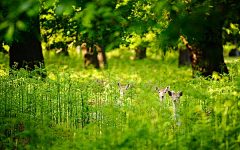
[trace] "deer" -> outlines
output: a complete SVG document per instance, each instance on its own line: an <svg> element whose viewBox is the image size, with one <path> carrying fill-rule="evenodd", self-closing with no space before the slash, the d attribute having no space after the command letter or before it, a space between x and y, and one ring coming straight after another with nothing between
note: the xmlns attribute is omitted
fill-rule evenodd
<svg viewBox="0 0 240 150"><path fill-rule="evenodd" d="M173 110L174 119L178 121L178 125L180 126L181 124L179 114L177 112L179 111L178 107L180 106L179 101L180 97L184 94L180 91L179 90L176 94L174 91L168 91L169 96L172 98Z"/></svg>
<svg viewBox="0 0 240 150"><path fill-rule="evenodd" d="M125 93L124 92L128 89L130 88L130 84L129 84L125 86L122 86L119 82L118 85L120 88L120 97L117 103L121 105L123 105L123 102L120 100L122 100Z"/></svg>
<svg viewBox="0 0 240 150"><path fill-rule="evenodd" d="M159 89L157 86L156 89L158 91L160 100L163 104L165 100L165 96L168 91L169 91L170 87L171 86L168 86L164 89Z"/></svg>

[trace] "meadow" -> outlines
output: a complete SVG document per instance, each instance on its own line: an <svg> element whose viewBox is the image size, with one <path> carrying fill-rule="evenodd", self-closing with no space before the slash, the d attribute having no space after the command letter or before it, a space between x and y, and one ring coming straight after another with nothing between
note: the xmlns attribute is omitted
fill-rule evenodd
<svg viewBox="0 0 240 150"><path fill-rule="evenodd" d="M139 60L132 60L133 52L122 50L115 50L107 53L108 69L84 69L82 57L70 52L70 57L62 56L57 56L52 53L45 52L44 56L46 64L46 70L36 70L42 72L47 71L48 76L44 79L34 76L29 77L29 73L23 69L8 76L8 69L7 56L1 56L0 81L0 149L98 149L175 149L179 150L198 149L240 149L240 78L239 74L240 68L240 61L228 58L227 64L230 75L215 75L211 78L198 77L193 79L191 68L187 66L178 68L178 52L167 52L165 57L151 54L147 59ZM180 99L179 114L182 125L178 125L173 116L173 107L171 97L166 95L165 103L160 102L156 87L163 89L170 85L170 91L182 91L183 95ZM120 96L118 83L132 86L126 91L122 100L123 106L117 103Z"/></svg>

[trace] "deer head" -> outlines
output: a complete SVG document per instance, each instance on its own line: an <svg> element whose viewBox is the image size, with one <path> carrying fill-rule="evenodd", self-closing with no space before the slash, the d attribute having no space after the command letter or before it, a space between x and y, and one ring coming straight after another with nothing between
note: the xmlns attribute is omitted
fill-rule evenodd
<svg viewBox="0 0 240 150"><path fill-rule="evenodd" d="M119 82L118 85L120 88L120 98L123 98L125 90L129 89L130 87L130 85L129 84L125 86L121 86L121 84Z"/></svg>
<svg viewBox="0 0 240 150"><path fill-rule="evenodd" d="M156 89L158 91L160 100L162 102L164 102L166 93L169 91L170 87L171 86L168 86L164 89L159 89L157 86Z"/></svg>
<svg viewBox="0 0 240 150"><path fill-rule="evenodd" d="M178 91L176 94L174 91L170 92L172 91L168 91L169 96L171 96L173 103L179 105L179 101L178 101L181 96L182 96L182 92Z"/></svg>

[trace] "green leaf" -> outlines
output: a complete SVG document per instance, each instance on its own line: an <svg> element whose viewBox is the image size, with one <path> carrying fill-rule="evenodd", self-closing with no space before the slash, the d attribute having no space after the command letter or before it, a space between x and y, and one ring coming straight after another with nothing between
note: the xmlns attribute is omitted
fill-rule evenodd
<svg viewBox="0 0 240 150"><path fill-rule="evenodd" d="M177 11L179 10L177 6L175 5L173 5L172 8L172 10Z"/></svg>
<svg viewBox="0 0 240 150"><path fill-rule="evenodd" d="M9 22L7 21L5 21L1 23L0 26L0 30L7 28L9 26Z"/></svg>
<svg viewBox="0 0 240 150"><path fill-rule="evenodd" d="M6 33L5 36L5 40L8 41L12 41L13 40L13 36L12 38L14 31L15 27L14 29L14 24L11 24L8 28Z"/></svg>
<svg viewBox="0 0 240 150"><path fill-rule="evenodd" d="M19 19L16 23L16 27L20 30L26 30L27 28L27 27L24 22L23 22L20 20Z"/></svg>
<svg viewBox="0 0 240 150"><path fill-rule="evenodd" d="M39 14L39 9L38 5L34 5L35 6L31 9L30 9L27 11L27 15L31 17L31 16L35 16Z"/></svg>
<svg viewBox="0 0 240 150"><path fill-rule="evenodd" d="M28 1L24 3L19 7L21 9L19 10L23 12L29 9L31 7L32 3L33 2Z"/></svg>
<svg viewBox="0 0 240 150"><path fill-rule="evenodd" d="M63 5L59 5L59 7L58 5L55 11L56 14L59 15L63 13L64 7Z"/></svg>

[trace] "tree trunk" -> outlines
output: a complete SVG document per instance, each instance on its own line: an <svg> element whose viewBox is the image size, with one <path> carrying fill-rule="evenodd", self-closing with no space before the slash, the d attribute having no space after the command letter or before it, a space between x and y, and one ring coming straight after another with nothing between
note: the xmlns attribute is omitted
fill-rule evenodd
<svg viewBox="0 0 240 150"><path fill-rule="evenodd" d="M136 58L141 59L147 58L146 57L146 49L148 48L144 47L141 47L139 45L135 51L136 53Z"/></svg>
<svg viewBox="0 0 240 150"><path fill-rule="evenodd" d="M95 67L93 68L98 68L96 69L100 68L99 63L97 58L97 54L96 50L95 53L93 49L92 51L93 48L91 47L87 47L87 43L83 43L81 46L81 48L84 58L84 64L85 68L87 68L92 65L93 66Z"/></svg>
<svg viewBox="0 0 240 150"><path fill-rule="evenodd" d="M84 64L85 68L88 68L88 66L93 65L96 69L97 67L97 69L101 67L102 68L107 68L107 63L106 56L104 48L99 47L99 45L98 44L94 44L93 48L91 47L87 47L87 45L88 44L84 43L81 45L81 49L84 57Z"/></svg>
<svg viewBox="0 0 240 150"><path fill-rule="evenodd" d="M41 43L39 39L40 31L39 20L38 16L34 18L29 18L30 25L29 31L21 31L21 38L18 42L14 41L10 47L10 52L9 50L10 56L10 68L17 70L21 68L32 71L36 69L34 65L38 66L40 68L44 68L44 59L43 57ZM46 74L41 74L43 78L44 76L45 78Z"/></svg>
<svg viewBox="0 0 240 150"><path fill-rule="evenodd" d="M177 67L185 66L185 65L189 66L191 62L190 60L190 56L189 51L188 49L185 50L181 48L179 50L179 66Z"/></svg>
<svg viewBox="0 0 240 150"><path fill-rule="evenodd" d="M102 68L107 68L107 66L108 66L106 57L105 48L101 48L98 44L93 45L96 47L96 50L98 54L97 58L100 66Z"/></svg>
<svg viewBox="0 0 240 150"><path fill-rule="evenodd" d="M239 56L240 54L239 55L239 51L236 47L236 49L231 49L231 52L230 50L229 55L230 57L235 56Z"/></svg>
<svg viewBox="0 0 240 150"><path fill-rule="evenodd" d="M34 37L35 38L28 38L27 40L26 38L24 43L20 42L14 42L10 47L10 67L13 69L18 69L23 68L33 70L35 69L34 65L40 66L39 65L39 63L43 63L44 65L42 50L40 40L39 42L38 38ZM17 63L17 66L14 64Z"/></svg>
<svg viewBox="0 0 240 150"><path fill-rule="evenodd" d="M209 40L200 46L193 46L189 45L186 39L182 36L180 37L182 38L185 45L186 45L190 52L190 58L193 71L193 75L196 75L197 70L201 75L206 76L212 75L213 71L221 73L229 73L226 65L224 61L223 55L222 38L222 29L220 29L216 30L216 28L214 29L210 29L208 33L209 34L211 34L216 35L214 39Z"/></svg>
<svg viewBox="0 0 240 150"><path fill-rule="evenodd" d="M99 63L97 57L97 53L86 53L84 56L84 64L85 68L87 68L91 65L95 66L94 67L94 68L99 69L100 68Z"/></svg>

